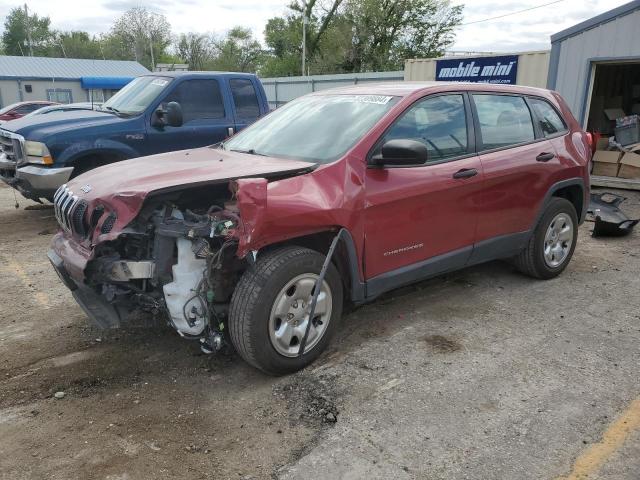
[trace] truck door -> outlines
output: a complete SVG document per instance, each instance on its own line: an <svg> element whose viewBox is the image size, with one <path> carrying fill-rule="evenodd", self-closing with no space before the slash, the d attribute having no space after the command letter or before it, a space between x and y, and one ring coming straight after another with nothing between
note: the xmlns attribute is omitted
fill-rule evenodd
<svg viewBox="0 0 640 480"><path fill-rule="evenodd" d="M149 154L180 150L201 147L217 143L225 139L235 126L231 109L225 103L222 87L217 79L206 78L185 80L176 85L158 104L163 106L172 101L178 102L181 106L183 115L183 125L179 127L165 126L159 127L148 125L149 139Z"/></svg>
<svg viewBox="0 0 640 480"><path fill-rule="evenodd" d="M260 102L258 98L258 93L252 80L247 78L229 78L229 85L233 102L235 126L237 132L252 123L261 116Z"/></svg>

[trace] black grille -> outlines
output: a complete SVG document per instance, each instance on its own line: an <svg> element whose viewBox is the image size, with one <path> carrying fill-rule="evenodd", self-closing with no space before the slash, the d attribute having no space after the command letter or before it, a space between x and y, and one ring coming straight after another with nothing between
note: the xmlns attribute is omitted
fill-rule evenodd
<svg viewBox="0 0 640 480"><path fill-rule="evenodd" d="M93 231L97 225L100 219L104 213L104 207L101 205L97 205L99 206L95 207L91 214L91 216L89 224L89 228Z"/></svg>
<svg viewBox="0 0 640 480"><path fill-rule="evenodd" d="M112 229L116 220L116 217L114 213L111 213L104 221L101 227L101 234L105 234L109 233Z"/></svg>
<svg viewBox="0 0 640 480"><path fill-rule="evenodd" d="M85 237L87 233L87 227L85 221L85 214L87 210L88 206L86 202L82 200L80 200L73 211L71 219L72 228L74 232L83 237Z"/></svg>

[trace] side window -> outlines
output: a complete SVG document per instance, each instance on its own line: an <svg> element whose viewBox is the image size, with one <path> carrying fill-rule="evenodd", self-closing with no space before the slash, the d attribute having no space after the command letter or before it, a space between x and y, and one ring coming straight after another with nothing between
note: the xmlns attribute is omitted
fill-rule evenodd
<svg viewBox="0 0 640 480"><path fill-rule="evenodd" d="M539 124L542 131L546 137L562 132L567 130L566 126L559 114L547 101L541 99L531 98L529 100L535 115L536 120Z"/></svg>
<svg viewBox="0 0 640 480"><path fill-rule="evenodd" d="M523 97L514 96L483 94L472 94L475 104L479 121L483 147L486 150L533 141L535 137L531 114Z"/></svg>
<svg viewBox="0 0 640 480"><path fill-rule="evenodd" d="M260 109L255 89L253 83L247 79L230 79L230 86L234 103L236 108L237 116L242 119L257 119L260 115Z"/></svg>
<svg viewBox="0 0 640 480"><path fill-rule="evenodd" d="M181 106L183 114L183 121L185 124L191 121L199 119L216 119L225 117L223 101L218 81L213 79L194 79L184 81L177 85L175 89L164 99L164 103L168 103L172 101L178 102Z"/></svg>
<svg viewBox="0 0 640 480"><path fill-rule="evenodd" d="M393 126L388 130L378 148L388 140L397 139L409 139L424 143L428 151L428 162L434 162L466 154L467 150L467 129L465 108L463 96L459 94L432 97L419 101L407 110Z"/></svg>
<svg viewBox="0 0 640 480"><path fill-rule="evenodd" d="M16 113L23 115L25 115L45 106L41 104L28 104L20 106L13 110Z"/></svg>

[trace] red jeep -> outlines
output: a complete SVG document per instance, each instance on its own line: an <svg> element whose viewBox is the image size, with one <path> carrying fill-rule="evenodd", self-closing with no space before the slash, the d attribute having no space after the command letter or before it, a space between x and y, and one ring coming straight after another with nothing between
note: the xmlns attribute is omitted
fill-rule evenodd
<svg viewBox="0 0 640 480"><path fill-rule="evenodd" d="M182 337L199 339L203 349L211 353L229 341L246 361L269 374L281 374L298 370L318 357L338 327L344 303L361 304L399 286L486 261L510 258L522 272L542 280L556 277L567 267L576 245L578 225L584 220L588 197L590 149L587 138L561 98L554 92L533 88L471 84L423 84L403 83L348 87L309 95L290 102L227 141L214 146L125 161L93 170L60 187L55 196L55 212L62 229L54 238L49 256L58 273L89 317L103 328L167 321Z"/></svg>

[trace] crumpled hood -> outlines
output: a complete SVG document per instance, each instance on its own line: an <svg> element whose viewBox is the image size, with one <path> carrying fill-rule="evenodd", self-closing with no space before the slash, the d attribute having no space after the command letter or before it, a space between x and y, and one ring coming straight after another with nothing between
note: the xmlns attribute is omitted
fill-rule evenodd
<svg viewBox="0 0 640 480"><path fill-rule="evenodd" d="M78 111L56 112L28 117L24 117L6 122L1 125L3 129L19 134L30 140L41 141L46 141L46 137L61 133L97 125L104 125L125 123L131 120L128 118L122 118L110 113L88 110L76 110Z"/></svg>
<svg viewBox="0 0 640 480"><path fill-rule="evenodd" d="M85 200L106 199L110 197L138 197L143 198L153 191L177 189L189 185L193 186L247 177L263 177L292 174L310 170L315 164L307 162L252 155L226 151L211 147L166 153L118 162L91 170L68 182L67 186L77 195Z"/></svg>

